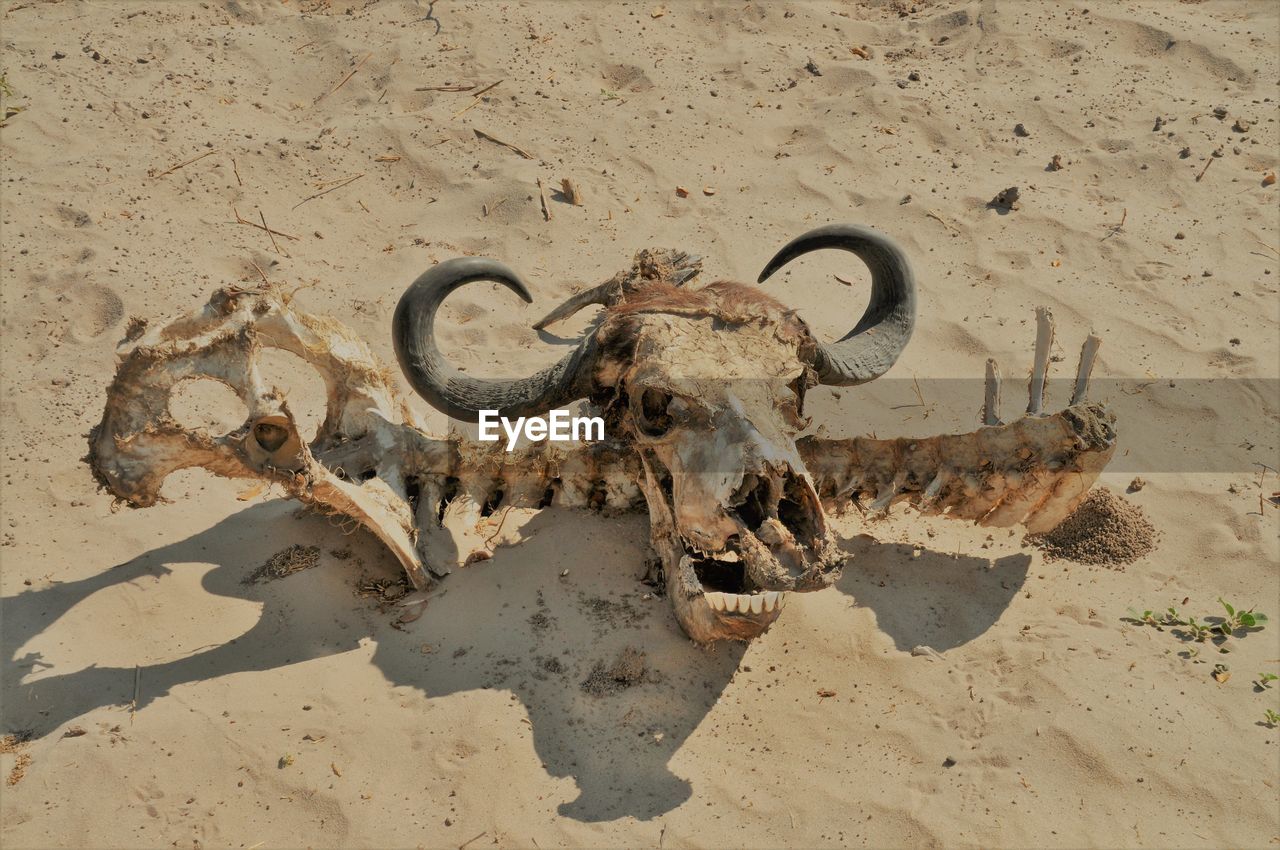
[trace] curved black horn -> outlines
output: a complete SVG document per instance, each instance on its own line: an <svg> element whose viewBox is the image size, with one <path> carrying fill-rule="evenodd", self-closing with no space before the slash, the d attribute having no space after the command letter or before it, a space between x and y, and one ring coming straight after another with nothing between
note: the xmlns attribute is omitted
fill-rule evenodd
<svg viewBox="0 0 1280 850"><path fill-rule="evenodd" d="M872 229L856 225L832 224L812 230L791 241L772 258L757 279L760 284L793 259L816 250L832 248L853 252L867 265L871 273L872 291L867 309L850 332L834 343L819 345L814 365L821 383L831 385L856 385L876 379L888 371L904 349L913 331L916 310L915 279L905 254L890 238Z"/></svg>
<svg viewBox="0 0 1280 850"><path fill-rule="evenodd" d="M590 338L556 364L523 379L509 380L489 380L470 377L451 365L439 351L434 338L434 319L439 306L452 291L471 281L491 281L499 283L517 294L527 303L532 301L527 289L516 273L500 262L488 258L462 257L440 263L419 276L401 296L393 317L393 339L396 356L405 375L414 390L435 408L456 419L475 422L481 410L497 410L502 416L521 416L541 413L585 395L587 391L579 386L590 371L580 367L592 359L593 344Z"/></svg>

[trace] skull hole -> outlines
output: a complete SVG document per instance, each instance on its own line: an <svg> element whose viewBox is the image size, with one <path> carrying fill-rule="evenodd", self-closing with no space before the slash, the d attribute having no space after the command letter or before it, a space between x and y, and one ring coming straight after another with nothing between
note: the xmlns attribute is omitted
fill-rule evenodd
<svg viewBox="0 0 1280 850"><path fill-rule="evenodd" d="M799 480L793 476L788 476L777 508L778 518L792 533L797 542L806 545L818 538L818 529L814 522L814 506L810 504L810 498Z"/></svg>
<svg viewBox="0 0 1280 850"><path fill-rule="evenodd" d="M653 388L646 388L641 395L639 410L639 422L641 430L647 435L653 437L662 437L670 428L673 421L668 409L672 401L672 395Z"/></svg>
<svg viewBox="0 0 1280 850"><path fill-rule="evenodd" d="M460 482L458 478L453 476L448 476L445 480L442 488L440 501L437 513L437 523L442 525L446 511L449 505L456 497L460 488Z"/></svg>
<svg viewBox="0 0 1280 850"><path fill-rule="evenodd" d="M556 484L552 483L551 485L547 486L538 504L539 509L550 507L553 503L556 493Z"/></svg>
<svg viewBox="0 0 1280 850"><path fill-rule="evenodd" d="M406 501L408 502L411 512L416 516L421 497L422 484L419 478L415 476L410 476L405 479L405 487Z"/></svg>
<svg viewBox="0 0 1280 850"><path fill-rule="evenodd" d="M501 505L505 495L503 489L499 488L491 492L487 497L480 511L482 517L488 517L495 513Z"/></svg>
<svg viewBox="0 0 1280 850"><path fill-rule="evenodd" d="M741 485L730 500L731 509L751 532L755 532L770 514L770 501L771 485L768 478L749 473L744 475Z"/></svg>
<svg viewBox="0 0 1280 850"><path fill-rule="evenodd" d="M230 433L243 425L248 417L248 409L233 389L221 381L210 378L189 378L178 383L171 391L169 399L169 415L184 429L195 431L202 430L218 435Z"/></svg>
<svg viewBox="0 0 1280 850"><path fill-rule="evenodd" d="M289 430L279 425L268 422L258 422L253 429L253 439L266 453L271 454L277 451L289 439Z"/></svg>

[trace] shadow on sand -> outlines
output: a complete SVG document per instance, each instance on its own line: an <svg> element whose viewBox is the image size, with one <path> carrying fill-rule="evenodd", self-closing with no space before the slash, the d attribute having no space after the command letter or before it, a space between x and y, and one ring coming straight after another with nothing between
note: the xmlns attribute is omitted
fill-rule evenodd
<svg viewBox="0 0 1280 850"><path fill-rule="evenodd" d="M391 684L415 688L429 699L477 689L507 689L524 705L531 720L535 749L550 775L575 779L581 796L559 808L561 815L583 821L605 821L627 816L650 820L690 798L691 785L671 772L667 764L711 709L736 671L745 648L736 644L700 650L683 637L665 599L644 598L651 590L638 581L647 535L644 517L604 518L547 509L524 526L525 542L448 578L422 618L397 632L386 614L351 593L357 575L396 576L396 565L370 534L344 537L318 516L297 513L295 504L273 501L240 511L211 528L80 581L62 583L0 599L0 645L4 653L5 727L43 735L95 708L128 704L133 698L134 668L94 666L62 674L38 653L42 633L75 605L104 589L130 582L151 581L142 592L162 595L170 564L213 563L201 584L209 594L261 603L262 613L253 628L232 640L177 660L142 666L137 711L181 685L243 672L266 671L355 650L366 639L376 644L372 660ZM914 558L895 547L857 538L847 544L855 556L838 587L875 609L881 625L904 650L925 643L942 652L972 639L993 623L1024 580L1028 559L1023 555L996 562L926 552ZM646 681L601 697L586 694L581 685L596 666L612 662L627 645L647 654ZM322 566L263 584L244 584L245 577L275 551L299 540L322 546ZM332 551L350 548L360 554L348 562L331 556ZM574 552L607 553L593 564ZM423 643L439 648L428 656L419 651Z"/></svg>

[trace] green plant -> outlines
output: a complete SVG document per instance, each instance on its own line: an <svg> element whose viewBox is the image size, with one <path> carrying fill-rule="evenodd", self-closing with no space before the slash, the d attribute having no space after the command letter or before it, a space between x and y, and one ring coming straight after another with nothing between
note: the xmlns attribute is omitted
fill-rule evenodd
<svg viewBox="0 0 1280 850"><path fill-rule="evenodd" d="M1272 710L1269 709L1265 711L1263 725L1265 725L1269 728L1274 728L1278 725L1280 725L1280 714Z"/></svg>
<svg viewBox="0 0 1280 850"><path fill-rule="evenodd" d="M1246 630L1261 628L1261 624L1267 621L1267 616L1259 612L1255 612L1253 608L1246 610L1238 610L1219 596L1218 600L1227 612L1227 618L1215 628L1224 636L1230 636L1234 631L1242 629Z"/></svg>
<svg viewBox="0 0 1280 850"><path fill-rule="evenodd" d="M1260 689L1267 689L1271 687L1271 682L1275 681L1280 678L1280 675L1264 672L1259 674L1259 678L1253 683Z"/></svg>

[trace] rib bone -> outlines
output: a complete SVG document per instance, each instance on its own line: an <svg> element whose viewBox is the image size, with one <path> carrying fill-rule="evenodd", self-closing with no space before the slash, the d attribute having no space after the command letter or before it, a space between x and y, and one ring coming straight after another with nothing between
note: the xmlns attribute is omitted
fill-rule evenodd
<svg viewBox="0 0 1280 850"><path fill-rule="evenodd" d="M1036 309L1037 331L1034 365L1029 387L1029 401L1027 413L1034 416L1041 415L1043 404L1050 350L1054 335L1054 328L1052 314L1048 308L1041 307Z"/></svg>

